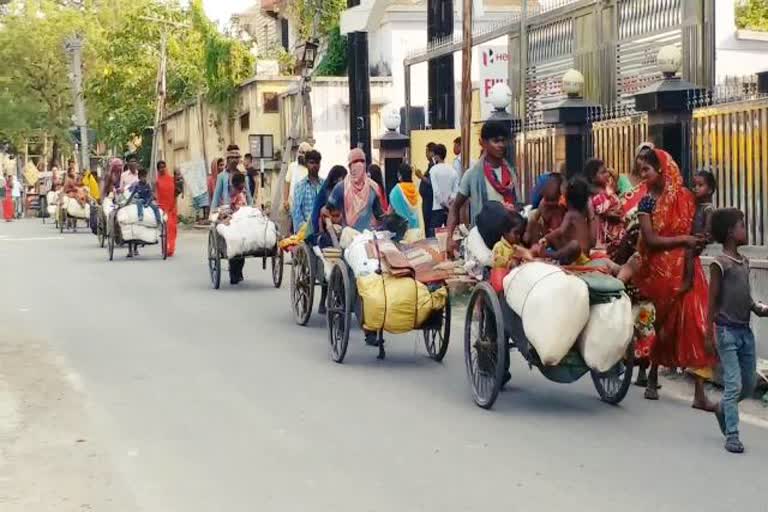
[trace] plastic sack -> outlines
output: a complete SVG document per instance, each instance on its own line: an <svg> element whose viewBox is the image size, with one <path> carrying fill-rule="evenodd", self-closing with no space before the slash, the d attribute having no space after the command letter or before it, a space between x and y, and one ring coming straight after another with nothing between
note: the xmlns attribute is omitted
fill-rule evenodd
<svg viewBox="0 0 768 512"><path fill-rule="evenodd" d="M578 347L582 356L589 367L598 372L607 372L624 356L634 333L634 318L631 301L626 294L622 293L620 298L607 303L598 304L591 306L589 319L578 341Z"/></svg>
<svg viewBox="0 0 768 512"><path fill-rule="evenodd" d="M466 247L468 256L476 260L481 266L490 267L492 262L492 251L485 243L476 226L470 231L466 241Z"/></svg>
<svg viewBox="0 0 768 512"><path fill-rule="evenodd" d="M157 243L159 238L159 231L155 228L148 227L138 224L130 224L126 225L120 225L120 231L121 237L124 242L133 241L143 242L149 244Z"/></svg>
<svg viewBox="0 0 768 512"><path fill-rule="evenodd" d="M363 324L365 329L372 330L382 330L395 334L404 333L420 327L430 318L433 312L441 310L445 305L448 292L446 288L442 287L434 292L430 292L427 286L411 278L376 275L369 275L357 279L357 289L363 305Z"/></svg>
<svg viewBox="0 0 768 512"><path fill-rule="evenodd" d="M341 234L339 238L339 246L343 249L348 248L361 233L353 228L349 227L344 227Z"/></svg>
<svg viewBox="0 0 768 512"><path fill-rule="evenodd" d="M155 228L159 225L153 211L150 207L146 206L143 209L143 218L141 222L139 222L138 215L138 208L136 204L130 204L120 208L117 213L117 219L119 224L124 225L139 224L146 227Z"/></svg>
<svg viewBox="0 0 768 512"><path fill-rule="evenodd" d="M228 225L221 223L216 226L217 231L225 240L227 248L227 257L232 257L252 253L257 253L273 249L277 246L277 226L256 208L243 207L234 213Z"/></svg>
<svg viewBox="0 0 768 512"><path fill-rule="evenodd" d="M372 274L379 270L380 266L378 258L369 258L367 248L368 242L374 240L374 232L366 231L356 236L344 251L344 259L352 270L355 277L358 278ZM344 237L344 231L341 236Z"/></svg>
<svg viewBox="0 0 768 512"><path fill-rule="evenodd" d="M80 219L90 219L90 206L87 202L85 205L81 205L76 199L65 196L63 202L64 208L68 215L75 218Z"/></svg>
<svg viewBox="0 0 768 512"><path fill-rule="evenodd" d="M578 277L567 274L559 267L545 263L531 262L522 265L512 270L504 280L505 297L511 309L521 317L525 334L528 339L535 348L543 365L557 365L574 345L589 319L590 314L589 291L587 285Z"/></svg>

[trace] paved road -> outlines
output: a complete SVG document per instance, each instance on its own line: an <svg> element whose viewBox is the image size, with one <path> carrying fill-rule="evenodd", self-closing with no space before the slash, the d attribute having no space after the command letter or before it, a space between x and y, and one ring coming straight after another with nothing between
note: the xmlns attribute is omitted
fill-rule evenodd
<svg viewBox="0 0 768 512"><path fill-rule="evenodd" d="M0 259L4 272L0 309L18 319L24 334L42 339L67 367L68 379L84 392L86 421L102 441L115 474L112 486L123 488L132 499L113 504L113 510L196 511L478 511L483 510L720 511L738 507L767 511L763 472L768 450L768 433L757 427L745 425L742 434L750 453L741 457L726 455L714 419L677 400L645 401L636 387L620 408L600 403L589 379L567 386L552 384L514 359L512 386L489 412L472 404L465 377L461 339L457 335L442 366L429 361L413 335L389 337L388 358L381 363L356 334L344 366L329 361L323 320L315 316L307 328L295 326L288 308L288 291L272 289L268 274L248 261L245 286L210 290L205 261L205 239L203 233L183 232L177 257L163 263L156 248L146 248L136 262L120 257L110 263L91 234L60 234L36 220L0 225Z"/></svg>

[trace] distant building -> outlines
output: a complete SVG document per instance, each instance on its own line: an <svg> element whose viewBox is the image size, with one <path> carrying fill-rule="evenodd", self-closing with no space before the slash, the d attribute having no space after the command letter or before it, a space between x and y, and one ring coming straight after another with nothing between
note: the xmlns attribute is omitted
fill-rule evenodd
<svg viewBox="0 0 768 512"><path fill-rule="evenodd" d="M290 46L290 35L289 22L285 13L285 2L274 0L256 0L253 6L245 11L234 15L232 19L233 29L238 32L245 33L255 46L257 56L267 54L275 48L281 47L287 50Z"/></svg>
<svg viewBox="0 0 768 512"><path fill-rule="evenodd" d="M762 32L737 29L735 13L737 0L716 0L715 5L715 20L716 60L715 65L717 82L722 84L728 76L744 76L768 70L768 32Z"/></svg>

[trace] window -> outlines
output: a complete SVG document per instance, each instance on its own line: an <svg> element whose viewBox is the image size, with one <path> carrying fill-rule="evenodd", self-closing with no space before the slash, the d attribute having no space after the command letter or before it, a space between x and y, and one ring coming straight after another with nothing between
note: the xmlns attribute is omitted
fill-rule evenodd
<svg viewBox="0 0 768 512"><path fill-rule="evenodd" d="M250 112L243 114L239 117L240 123L240 127L241 131L248 131L250 128Z"/></svg>
<svg viewBox="0 0 768 512"><path fill-rule="evenodd" d="M278 94L274 92L263 92L263 113L279 113L279 107Z"/></svg>

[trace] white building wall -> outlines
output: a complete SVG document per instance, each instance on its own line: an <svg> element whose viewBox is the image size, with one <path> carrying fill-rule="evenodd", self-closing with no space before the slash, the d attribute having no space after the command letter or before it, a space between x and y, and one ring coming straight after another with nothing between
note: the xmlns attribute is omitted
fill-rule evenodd
<svg viewBox="0 0 768 512"><path fill-rule="evenodd" d="M768 33L763 33L765 40L749 39L742 39L738 37L735 21L735 0L716 0L715 5L716 10L715 14L716 26L715 32L716 44L716 76L717 82L722 82L726 76L744 76L768 70Z"/></svg>

